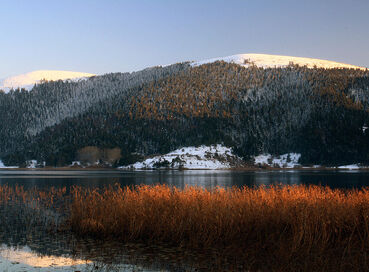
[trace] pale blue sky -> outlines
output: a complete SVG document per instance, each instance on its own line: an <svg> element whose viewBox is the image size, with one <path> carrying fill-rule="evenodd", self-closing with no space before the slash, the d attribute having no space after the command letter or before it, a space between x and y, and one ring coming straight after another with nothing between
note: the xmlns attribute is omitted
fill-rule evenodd
<svg viewBox="0 0 369 272"><path fill-rule="evenodd" d="M110 72L138 70L150 66L189 60L197 60L240 53L265 53L320 58L369 67L369 0L363 0L242 0L135 0L129 1L117 0L0 0L0 78L36 70L45 69L80 71L100 74Z"/></svg>

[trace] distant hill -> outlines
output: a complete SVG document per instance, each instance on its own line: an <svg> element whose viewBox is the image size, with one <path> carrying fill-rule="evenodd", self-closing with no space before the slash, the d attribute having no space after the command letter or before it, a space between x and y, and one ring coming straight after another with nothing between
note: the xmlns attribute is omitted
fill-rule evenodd
<svg viewBox="0 0 369 272"><path fill-rule="evenodd" d="M38 70L40 71L35 71L28 73L15 76L9 77L0 81L0 90L9 91L10 89L23 88L29 90L37 83L40 83L41 80L53 81L70 79L71 80L76 80L82 78L87 78L95 75L94 74L77 72L66 71L44 70Z"/></svg>
<svg viewBox="0 0 369 272"><path fill-rule="evenodd" d="M68 165L79 158L86 158L90 154L89 162L106 161L117 166L132 164L149 156L168 153L179 148L221 144L232 149L233 153L246 161L261 154L268 153L275 155L301 153L300 163L333 165L338 164L369 163L369 71L361 67L314 59L252 54L245 54L199 62L180 63L163 67L154 67L131 73L117 73L91 77L81 81L52 81L38 84L30 91L14 90L8 93L0 93L0 159L7 165L24 165L27 160L36 160L54 166Z"/></svg>
<svg viewBox="0 0 369 272"><path fill-rule="evenodd" d="M254 65L258 67L265 68L275 68L286 67L292 64L301 66L305 66L309 68L315 68L313 67L329 69L338 68L360 69L364 70L368 68L347 64L325 60L310 58L297 57L276 55L264 54L239 54L230 56L215 58L200 61L191 63L194 66L196 66L217 61L223 61L238 64L247 67Z"/></svg>

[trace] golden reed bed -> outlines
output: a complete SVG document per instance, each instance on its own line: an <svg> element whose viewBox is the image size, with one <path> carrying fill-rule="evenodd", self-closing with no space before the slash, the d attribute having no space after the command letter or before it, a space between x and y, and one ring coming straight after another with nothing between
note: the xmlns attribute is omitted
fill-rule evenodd
<svg viewBox="0 0 369 272"><path fill-rule="evenodd" d="M52 189L45 191L38 191L34 189L32 193L21 188L14 188L7 186L0 186L0 199L11 199L10 195L18 194L23 200L30 197L37 198L45 203L55 203L62 198L66 210L68 226L77 234L105 238L164 244L202 250L216 249L225 254L231 253L236 262L244 262L249 270L276 271L369 271L369 189L353 190L335 190L318 186L281 186L250 188L246 187L225 189L219 188L208 190L198 187L188 187L181 189L164 185L127 187L116 186L100 189L92 189L80 187L72 187L69 195L65 189Z"/></svg>

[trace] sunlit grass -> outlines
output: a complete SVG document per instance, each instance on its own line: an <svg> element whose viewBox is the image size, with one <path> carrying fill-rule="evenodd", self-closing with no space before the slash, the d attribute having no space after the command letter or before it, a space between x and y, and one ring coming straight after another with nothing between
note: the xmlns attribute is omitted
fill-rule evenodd
<svg viewBox="0 0 369 272"><path fill-rule="evenodd" d="M198 187L188 187L181 189L164 185L148 186L124 187L118 186L96 189L80 187L72 187L69 195L64 189L52 189L44 191L27 191L20 187L0 186L0 199L4 201L14 198L41 202L50 207L59 201L66 209L66 223L74 233L100 238L114 238L123 241L134 241L165 244L200 249L218 249L232 252L249 263L250 268L265 269L302 270L361 270L369 265L369 189L365 188L358 190L335 190L319 186L279 186L250 188L246 187L225 189L219 188L209 190Z"/></svg>
<svg viewBox="0 0 369 272"><path fill-rule="evenodd" d="M75 187L73 191L70 221L75 231L99 235L112 235L132 239L145 239L165 241L169 242L184 241L205 246L212 246L216 244L243 244L251 239L275 236L279 237L285 233L289 233L289 238L297 246L311 246L315 243L326 244L339 241L348 236L357 235L358 241L363 246L369 242L369 190L351 191L332 190L328 188L315 186L292 186L248 188L239 188L207 190L199 187L187 187L182 190L164 185L150 186L143 185L135 187L110 187L103 190Z"/></svg>

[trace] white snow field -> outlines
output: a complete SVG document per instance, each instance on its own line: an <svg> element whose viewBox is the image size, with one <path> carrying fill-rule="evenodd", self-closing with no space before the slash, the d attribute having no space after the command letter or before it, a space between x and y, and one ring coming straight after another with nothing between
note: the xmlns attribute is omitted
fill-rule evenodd
<svg viewBox="0 0 369 272"><path fill-rule="evenodd" d="M364 70L368 68L348 64L325 60L319 59L299 57L286 56L265 54L238 54L230 56L215 58L210 59L201 61L193 62L191 66L198 66L203 64L212 63L218 61L223 61L238 64L248 68L251 65L255 65L258 67L266 68L285 67L289 65L290 63L297 64L301 66L305 66L305 65L309 68L314 68L314 67L330 69L335 68L345 68L362 69Z"/></svg>
<svg viewBox="0 0 369 272"><path fill-rule="evenodd" d="M42 80L54 81L59 80L74 80L86 78L93 76L95 76L95 74L76 72L68 71L46 70L38 70L40 71L35 71L28 73L15 76L9 77L0 81L0 88L6 92L13 88L24 88L28 90L33 88L34 84L38 83Z"/></svg>
<svg viewBox="0 0 369 272"><path fill-rule="evenodd" d="M241 159L232 153L232 149L219 144L215 145L194 147L184 147L173 151L167 154L153 157L145 160L145 161L122 167L119 168L124 169L152 169L164 167L178 169L176 168L195 169L227 169L232 167L233 162L237 163L241 161Z"/></svg>
<svg viewBox="0 0 369 272"><path fill-rule="evenodd" d="M262 154L254 157L254 163L255 165L266 166L275 167L275 166L283 168L293 168L300 165L298 162L301 156L301 154L297 153L288 153L278 156L273 156L270 154Z"/></svg>

